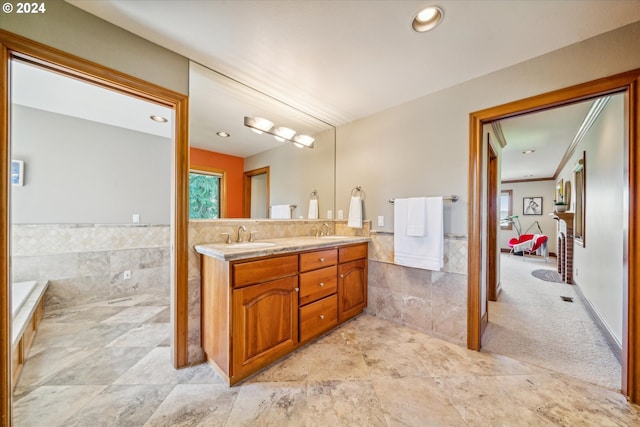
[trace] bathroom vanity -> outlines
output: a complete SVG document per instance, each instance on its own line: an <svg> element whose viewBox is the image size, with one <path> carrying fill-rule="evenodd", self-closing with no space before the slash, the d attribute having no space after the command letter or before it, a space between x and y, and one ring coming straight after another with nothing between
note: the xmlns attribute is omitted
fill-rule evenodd
<svg viewBox="0 0 640 427"><path fill-rule="evenodd" d="M305 237L278 239L257 243L197 245L195 250L201 254L202 281L201 288L201 319L202 346L207 360L231 386L363 311L367 304L367 270L368 238L325 236L325 238Z"/></svg>

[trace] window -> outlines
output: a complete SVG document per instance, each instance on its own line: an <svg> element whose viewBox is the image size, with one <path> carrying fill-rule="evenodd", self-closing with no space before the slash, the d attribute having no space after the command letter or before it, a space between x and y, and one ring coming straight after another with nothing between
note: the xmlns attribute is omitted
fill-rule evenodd
<svg viewBox="0 0 640 427"><path fill-rule="evenodd" d="M198 168L190 170L189 179L189 195L190 219L216 219L222 217L222 183L224 174L220 172L212 170L207 170Z"/></svg>
<svg viewBox="0 0 640 427"><path fill-rule="evenodd" d="M500 228L506 230L512 230L512 222L508 219L513 215L512 202L512 190L502 190L500 194L499 208Z"/></svg>

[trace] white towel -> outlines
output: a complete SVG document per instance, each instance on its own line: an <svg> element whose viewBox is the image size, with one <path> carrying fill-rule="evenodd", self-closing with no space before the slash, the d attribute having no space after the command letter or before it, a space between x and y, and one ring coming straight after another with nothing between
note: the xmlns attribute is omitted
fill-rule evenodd
<svg viewBox="0 0 640 427"><path fill-rule="evenodd" d="M318 200L316 199L310 199L308 211L308 219L318 219Z"/></svg>
<svg viewBox="0 0 640 427"><path fill-rule="evenodd" d="M350 202L349 212L348 217L348 221L347 226L354 228L362 228L362 200L360 196L352 196Z"/></svg>
<svg viewBox="0 0 640 427"><path fill-rule="evenodd" d="M394 263L400 265L438 271L444 267L444 244L443 221L443 197L429 197L426 201L427 219L425 236L421 237L409 236L406 233L408 213L408 199L395 199L394 208Z"/></svg>
<svg viewBox="0 0 640 427"><path fill-rule="evenodd" d="M425 197L408 198L406 235L410 236L419 237L425 237L427 217L427 198Z"/></svg>
<svg viewBox="0 0 640 427"><path fill-rule="evenodd" d="M271 208L271 219L291 219L291 210L290 205L286 204L284 205L273 205Z"/></svg>

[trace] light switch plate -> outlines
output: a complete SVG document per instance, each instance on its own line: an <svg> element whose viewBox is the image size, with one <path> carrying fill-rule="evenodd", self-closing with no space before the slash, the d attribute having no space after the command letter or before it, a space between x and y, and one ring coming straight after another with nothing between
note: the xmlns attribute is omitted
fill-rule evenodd
<svg viewBox="0 0 640 427"><path fill-rule="evenodd" d="M378 225L380 227L384 227L384 216L378 216L377 226Z"/></svg>
<svg viewBox="0 0 640 427"><path fill-rule="evenodd" d="M133 214L132 218L132 222L135 223L140 223L140 214Z"/></svg>

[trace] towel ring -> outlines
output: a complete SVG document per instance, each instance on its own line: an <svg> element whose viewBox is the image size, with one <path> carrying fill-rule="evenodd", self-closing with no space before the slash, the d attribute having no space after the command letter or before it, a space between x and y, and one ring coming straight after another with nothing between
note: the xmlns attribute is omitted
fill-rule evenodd
<svg viewBox="0 0 640 427"><path fill-rule="evenodd" d="M360 195L361 199L364 199L365 195L365 193L362 189L360 185L359 185L352 189L351 194L352 197Z"/></svg>
<svg viewBox="0 0 640 427"><path fill-rule="evenodd" d="M310 199L313 200L317 200L318 198L318 192L317 190L313 190L310 194Z"/></svg>

